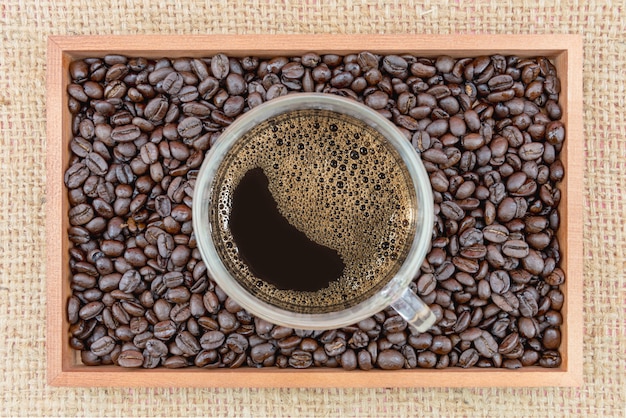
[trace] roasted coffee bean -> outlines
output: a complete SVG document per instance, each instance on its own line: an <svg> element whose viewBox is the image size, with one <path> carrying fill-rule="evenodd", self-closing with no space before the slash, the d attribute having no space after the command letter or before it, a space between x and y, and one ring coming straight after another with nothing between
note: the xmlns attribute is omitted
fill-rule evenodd
<svg viewBox="0 0 626 418"><path fill-rule="evenodd" d="M551 310L545 313L545 319L546 323L552 326L559 326L563 324L563 318L561 313L557 311L553 310Z"/></svg>
<svg viewBox="0 0 626 418"><path fill-rule="evenodd" d="M191 356L196 354L200 351L201 347L197 340L191 333L187 331L183 331L176 336L175 341L177 346L183 353L185 355Z"/></svg>
<svg viewBox="0 0 626 418"><path fill-rule="evenodd" d="M491 358L498 353L498 344L490 333L486 331L482 331L481 336L474 340L473 343L474 346L480 355L486 358Z"/></svg>
<svg viewBox="0 0 626 418"><path fill-rule="evenodd" d="M199 326L205 330L218 330L219 326L218 322L214 319L210 317L204 316L200 316L197 320Z"/></svg>
<svg viewBox="0 0 626 418"><path fill-rule="evenodd" d="M533 317L538 314L538 307L536 299L532 295L529 291L523 291L517 295L519 302L519 310L521 315L528 318Z"/></svg>
<svg viewBox="0 0 626 418"><path fill-rule="evenodd" d="M98 301L94 301L88 303L82 307L79 311L79 317L84 320L88 320L93 318L100 314L104 308L104 304Z"/></svg>
<svg viewBox="0 0 626 418"><path fill-rule="evenodd" d="M452 261L455 267L461 271L472 274L478 272L479 268L479 264L476 260L460 257L453 257Z"/></svg>
<svg viewBox="0 0 626 418"><path fill-rule="evenodd" d="M399 315L395 315L385 320L383 324L383 328L385 332L389 333L393 333L402 331L407 328L407 324L405 320Z"/></svg>
<svg viewBox="0 0 626 418"><path fill-rule="evenodd" d="M91 351L83 350L81 353L81 359L82 363L88 366L93 366L100 365L102 361L101 360L98 356Z"/></svg>
<svg viewBox="0 0 626 418"><path fill-rule="evenodd" d="M544 352L541 356L539 360L539 364L543 367L551 368L555 368L560 366L562 361L561 357L558 351L550 350Z"/></svg>
<svg viewBox="0 0 626 418"><path fill-rule="evenodd" d="M72 225L84 225L93 219L94 215L94 210L90 205L82 203L70 209L69 214L69 220Z"/></svg>
<svg viewBox="0 0 626 418"><path fill-rule="evenodd" d="M459 205L453 201L447 201L441 203L440 207L443 215L449 219L459 221L464 217L465 213L463 209Z"/></svg>
<svg viewBox="0 0 626 418"><path fill-rule="evenodd" d="M543 270L545 264L543 259L541 255L536 250L530 249L527 256L522 259L522 264L526 270L532 274L539 275Z"/></svg>
<svg viewBox="0 0 626 418"><path fill-rule="evenodd" d="M247 349L249 345L248 341L243 335L234 333L228 336L226 340L226 345L234 352L238 354L244 353Z"/></svg>
<svg viewBox="0 0 626 418"><path fill-rule="evenodd" d="M528 245L525 241L519 240L508 240L502 244L502 251L505 255L516 258L522 258L526 257L529 253L529 249Z"/></svg>
<svg viewBox="0 0 626 418"><path fill-rule="evenodd" d="M459 241L460 245L464 247L468 247L477 244L482 244L484 236L482 231L476 228L468 228L460 234Z"/></svg>
<svg viewBox="0 0 626 418"><path fill-rule="evenodd" d="M178 355L174 355L174 356L169 357L162 362L163 366L167 368L173 369L182 368L189 366L189 364L187 360L182 356Z"/></svg>
<svg viewBox="0 0 626 418"><path fill-rule="evenodd" d="M273 357L276 351L276 347L272 344L268 342L269 343L263 343L253 346L250 351L250 356L255 363L260 364L264 363L268 358Z"/></svg>
<svg viewBox="0 0 626 418"><path fill-rule="evenodd" d="M217 79L221 79L225 78L228 74L230 70L230 64L229 59L226 55L222 54L217 54L211 58L211 67L210 65L212 75Z"/></svg>
<svg viewBox="0 0 626 418"><path fill-rule="evenodd" d="M480 259L485 258L487 250L485 246L481 244L476 244L463 248L460 252L460 256L471 259Z"/></svg>
<svg viewBox="0 0 626 418"><path fill-rule="evenodd" d="M176 326L174 322L170 320L164 320L154 325L154 336L161 340L168 340L175 335L177 330Z"/></svg>
<svg viewBox="0 0 626 418"><path fill-rule="evenodd" d="M560 346L561 342L561 334L559 329L550 327L546 329L543 333L542 340L543 346L548 349L556 349Z"/></svg>
<svg viewBox="0 0 626 418"><path fill-rule="evenodd" d="M69 324L76 324L79 320L80 300L76 296L72 296L68 299L67 308L67 314Z"/></svg>
<svg viewBox="0 0 626 418"><path fill-rule="evenodd" d="M142 353L138 351L134 350L125 350L127 351L122 351L119 355L117 359L117 364L122 367L129 368L137 368L143 366L144 359Z"/></svg>
<svg viewBox="0 0 626 418"><path fill-rule="evenodd" d="M103 336L97 340L92 343L90 349L92 353L99 357L109 354L112 352L116 345L114 340L109 336Z"/></svg>
<svg viewBox="0 0 626 418"><path fill-rule="evenodd" d="M290 366L294 368L301 369L310 367L313 363L313 357L311 353L304 351L298 350L293 352L289 358L288 362Z"/></svg>
<svg viewBox="0 0 626 418"><path fill-rule="evenodd" d="M522 366L526 367L531 366L537 363L539 359L540 355L537 351L531 350L525 350L524 353L520 359L519 359L522 365Z"/></svg>
<svg viewBox="0 0 626 418"><path fill-rule="evenodd" d="M420 277L417 283L417 290L420 296L424 296L430 294L435 290L436 286L436 280L434 274L425 274Z"/></svg>
<svg viewBox="0 0 626 418"><path fill-rule="evenodd" d="M177 131L180 136L184 138L192 138L200 134L202 129L202 122L198 118L194 117L187 117L180 122L177 127Z"/></svg>
<svg viewBox="0 0 626 418"><path fill-rule="evenodd" d="M558 145L562 143L565 138L565 131L563 123L560 121L552 121L546 126L545 137L548 143L554 145Z"/></svg>
<svg viewBox="0 0 626 418"><path fill-rule="evenodd" d="M490 273L488 277L489 282L492 292L499 294L502 294L508 291L510 287L510 276L506 271L502 270L497 270Z"/></svg>
<svg viewBox="0 0 626 418"><path fill-rule="evenodd" d="M136 140L141 134L140 128L134 125L127 124L129 125L118 126L113 129L110 135L111 139L116 142L123 143Z"/></svg>
<svg viewBox="0 0 626 418"><path fill-rule="evenodd" d="M538 325L536 321L532 318L523 317L519 319L517 326L520 334L525 338L534 338L539 332Z"/></svg>
<svg viewBox="0 0 626 418"><path fill-rule="evenodd" d="M358 364L357 356L354 350L348 349L341 355L339 359L339 363L344 370L354 370L357 368Z"/></svg>
<svg viewBox="0 0 626 418"><path fill-rule="evenodd" d="M458 362L459 366L463 368L468 368L474 366L478 361L480 357L476 349L470 348L461 353Z"/></svg>
<svg viewBox="0 0 626 418"><path fill-rule="evenodd" d="M516 314L519 306L519 301L515 295L511 291L507 291L501 295L496 293L492 293L492 299L495 305L503 311L510 314Z"/></svg>
<svg viewBox="0 0 626 418"><path fill-rule="evenodd" d="M422 368L434 368L437 363L437 355L431 351L422 351L417 354L417 365Z"/></svg>
<svg viewBox="0 0 626 418"><path fill-rule="evenodd" d="M333 357L342 354L346 350L347 342L342 338L336 338L328 343L324 344L324 350L328 356Z"/></svg>
<svg viewBox="0 0 626 418"><path fill-rule="evenodd" d="M203 301L204 305L208 312L213 314L217 313L220 307L220 303L215 293L211 292L207 292L203 297Z"/></svg>
<svg viewBox="0 0 626 418"><path fill-rule="evenodd" d="M484 239L491 242L498 243L505 243L508 239L509 233L508 229L504 226L500 224L493 224L484 227L482 231Z"/></svg>
<svg viewBox="0 0 626 418"><path fill-rule="evenodd" d="M553 272L548 275L545 280L546 283L552 286L558 286L564 283L565 281L565 275L562 269L557 267L558 268L555 268Z"/></svg>
<svg viewBox="0 0 626 418"><path fill-rule="evenodd" d="M148 329L149 325L149 323L146 318L142 317L136 317L131 319L129 326L131 330L135 335L140 334L144 332Z"/></svg>
<svg viewBox="0 0 626 418"><path fill-rule="evenodd" d="M239 325L239 324L235 316L231 313L225 310L219 311L217 319L221 329L225 332L229 332L235 330Z"/></svg>
<svg viewBox="0 0 626 418"><path fill-rule="evenodd" d="M366 350L360 350L357 355L357 359L358 367L362 370L371 370L374 366L371 354Z"/></svg>
<svg viewBox="0 0 626 418"><path fill-rule="evenodd" d="M431 351L437 354L445 354L449 353L452 349L452 345L451 341L448 337L442 336L435 336L432 341L431 347Z"/></svg>
<svg viewBox="0 0 626 418"><path fill-rule="evenodd" d="M123 274L121 279L119 283L119 289L123 292L127 293L131 293L135 291L141 282L141 276L138 271L134 270L128 270Z"/></svg>
<svg viewBox="0 0 626 418"><path fill-rule="evenodd" d="M399 351L392 349L387 349L380 352L377 357L376 363L381 369L388 370L396 370L401 369L404 365L405 359Z"/></svg>
<svg viewBox="0 0 626 418"><path fill-rule="evenodd" d="M174 306L170 312L170 317L174 322L181 323L187 321L191 316L190 308L189 307L189 303L179 303Z"/></svg>

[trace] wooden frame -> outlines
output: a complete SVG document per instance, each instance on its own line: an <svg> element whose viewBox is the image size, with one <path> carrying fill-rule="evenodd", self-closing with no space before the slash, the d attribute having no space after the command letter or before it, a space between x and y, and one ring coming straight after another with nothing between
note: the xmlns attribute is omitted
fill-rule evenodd
<svg viewBox="0 0 626 418"><path fill-rule="evenodd" d="M54 386L251 387L464 387L577 386L582 384L583 376L582 334L583 330L582 306L583 300L582 201L584 158L582 119L582 38L576 35L448 35L442 36L416 35L251 35L149 36L53 36L48 39L47 74L47 200L46 210L47 278L47 381ZM545 55L552 59L558 71L562 86L561 101L567 133L567 138L562 155L567 174L562 184L560 241L567 281L563 288L566 297L563 309L564 323L562 327L562 365L556 369L530 367L517 370L448 368L443 370L351 371L318 368L306 370L268 368L260 369L243 368L232 370L181 369L130 370L114 366L87 367L81 364L79 357L68 345L68 326L66 318L66 301L70 293L67 232L68 224L68 201L63 182L63 175L69 159L70 117L67 107L68 66L72 59L114 53L148 57L206 56L221 52L234 56L254 55L264 57L279 55L294 55L309 52L346 54L363 50L389 54L411 53L423 56L451 55L459 57L498 53L525 56Z"/></svg>

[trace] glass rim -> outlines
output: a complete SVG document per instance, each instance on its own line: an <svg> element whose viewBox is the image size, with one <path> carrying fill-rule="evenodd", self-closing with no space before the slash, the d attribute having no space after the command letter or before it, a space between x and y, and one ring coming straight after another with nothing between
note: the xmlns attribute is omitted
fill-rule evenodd
<svg viewBox="0 0 626 418"><path fill-rule="evenodd" d="M434 219L433 196L428 175L417 153L401 131L391 122L374 110L357 101L326 93L298 93L280 97L264 103L239 116L233 123L222 132L220 138L206 154L205 159L196 178L192 207L193 227L198 248L207 269L207 273L226 294L231 297L249 312L276 324L301 329L334 329L353 324L386 308L401 295L416 276L430 247ZM404 163L411 179L417 201L416 229L412 243L404 261L394 276L378 293L355 305L338 311L323 313L299 313L287 310L258 299L239 284L223 263L211 238L209 215L214 178L224 158L239 139L250 129L268 118L291 111L308 109L326 109L357 118L379 132L394 148Z"/></svg>

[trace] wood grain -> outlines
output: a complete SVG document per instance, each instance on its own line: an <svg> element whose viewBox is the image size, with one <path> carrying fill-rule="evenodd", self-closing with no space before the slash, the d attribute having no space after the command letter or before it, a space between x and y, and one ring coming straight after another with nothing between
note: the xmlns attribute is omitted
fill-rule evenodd
<svg viewBox="0 0 626 418"><path fill-rule="evenodd" d="M582 384L582 336L583 330L582 299L582 219L583 215L582 200L584 160L582 118L582 38L576 35L349 35L249 35L143 36L51 36L48 41L47 74L47 182L46 197L47 322L46 339L48 384L58 386L199 387L465 387L578 386ZM113 366L87 367L81 364L78 355L68 347L68 326L65 309L70 293L68 255L68 203L63 181L63 174L69 158L70 122L65 89L68 82L67 70L70 60L113 53L156 58L160 57L207 56L221 51L233 56L255 55L262 57L277 55L295 55L307 52L346 54L364 50L390 54L410 53L425 56L451 55L456 57L495 54L530 56L544 55L550 57L555 64L562 83L561 103L564 111L563 121L566 125L567 137L562 156L566 169L560 206L561 227L558 233L567 280L564 286L565 297L562 353L565 360L559 369L531 367L513 371L451 368L442 370L360 371L346 371L334 369L280 370L276 368L223 370L188 369L180 370L128 370Z"/></svg>

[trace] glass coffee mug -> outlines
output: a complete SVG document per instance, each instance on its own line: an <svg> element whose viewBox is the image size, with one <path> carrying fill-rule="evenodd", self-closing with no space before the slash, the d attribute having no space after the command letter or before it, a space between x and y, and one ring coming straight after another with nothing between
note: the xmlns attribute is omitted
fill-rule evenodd
<svg viewBox="0 0 626 418"><path fill-rule="evenodd" d="M272 323L298 329L335 329L353 324L391 306L418 332L424 332L434 324L436 318L427 305L410 290L409 284L417 275L430 246L434 217L432 192L428 176L415 151L399 129L377 112L355 101L328 94L300 93L274 99L248 111L227 128L208 152L196 179L193 201L193 225L197 244L209 276L233 299L249 312Z"/></svg>

